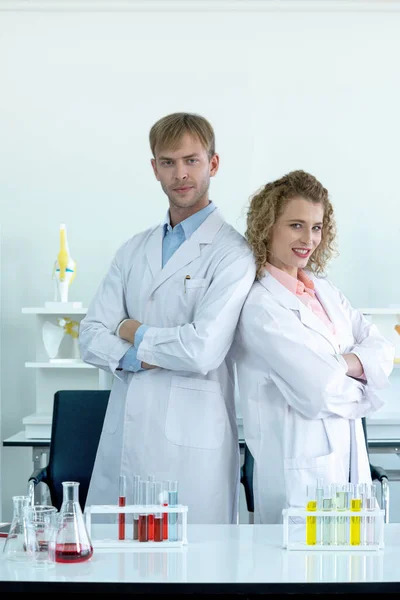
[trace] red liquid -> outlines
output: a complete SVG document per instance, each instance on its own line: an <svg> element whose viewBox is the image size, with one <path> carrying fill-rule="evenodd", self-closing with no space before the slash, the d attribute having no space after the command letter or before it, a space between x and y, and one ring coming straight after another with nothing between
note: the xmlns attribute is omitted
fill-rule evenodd
<svg viewBox="0 0 400 600"><path fill-rule="evenodd" d="M91 558L93 554L93 550L92 546L89 547L71 543L65 544L56 544L55 558L56 562L61 563L74 563L87 561Z"/></svg>
<svg viewBox="0 0 400 600"><path fill-rule="evenodd" d="M125 538L125 515L124 513L120 513L119 515L118 513L119 534L119 540L124 540ZM126 501L126 497L119 497L119 506L121 507L125 506Z"/></svg>
<svg viewBox="0 0 400 600"><path fill-rule="evenodd" d="M133 523L133 538L134 540L138 540L138 518L134 518Z"/></svg>
<svg viewBox="0 0 400 600"><path fill-rule="evenodd" d="M168 540L168 513L164 513L163 516L163 538L164 540ZM164 506L168 506L168 504L164 504Z"/></svg>
<svg viewBox="0 0 400 600"><path fill-rule="evenodd" d="M148 540L148 531L147 524L148 522L147 515L139 515L138 530L138 538L139 542L147 542Z"/></svg>
<svg viewBox="0 0 400 600"><path fill-rule="evenodd" d="M154 541L158 542L162 542L163 540L163 521L162 517L159 518L155 517L154 520Z"/></svg>
<svg viewBox="0 0 400 600"><path fill-rule="evenodd" d="M148 515L148 540L150 541L154 541L154 515Z"/></svg>

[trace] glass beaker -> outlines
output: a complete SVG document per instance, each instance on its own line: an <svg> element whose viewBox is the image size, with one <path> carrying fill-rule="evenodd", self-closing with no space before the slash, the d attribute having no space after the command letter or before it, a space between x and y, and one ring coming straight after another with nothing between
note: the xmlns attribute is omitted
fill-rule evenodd
<svg viewBox="0 0 400 600"><path fill-rule="evenodd" d="M31 505L24 508L24 513L28 530L32 530L34 535L29 538L27 545L28 550L32 556L33 565L39 567L46 567L55 564L55 553L54 542L55 535L58 530L58 519L59 515L55 507L47 505Z"/></svg>
<svg viewBox="0 0 400 600"><path fill-rule="evenodd" d="M78 489L80 484L77 482L63 482L63 502L60 510L59 525L56 537L55 560L59 563L70 563L83 562L89 560L93 554L93 548L87 531L78 497Z"/></svg>
<svg viewBox="0 0 400 600"><path fill-rule="evenodd" d="M30 505L30 500L29 496L13 496L13 513L12 522L10 528L3 550L5 557L10 560L21 561L27 561L30 557L30 549L35 541L35 533L29 528L27 526L24 509Z"/></svg>

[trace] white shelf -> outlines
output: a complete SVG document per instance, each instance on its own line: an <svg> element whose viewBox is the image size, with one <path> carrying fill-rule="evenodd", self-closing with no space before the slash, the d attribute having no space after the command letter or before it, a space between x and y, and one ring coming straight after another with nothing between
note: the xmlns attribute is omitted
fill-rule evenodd
<svg viewBox="0 0 400 600"><path fill-rule="evenodd" d="M66 368L73 369L95 369L96 367L92 365L83 362L69 363L71 362L61 363L62 362L53 363L46 361L41 362L26 362L24 367L33 368L44 368L61 369L59 368L66 369Z"/></svg>
<svg viewBox="0 0 400 600"><path fill-rule="evenodd" d="M396 308L360 308L359 311L366 315L400 315L400 307Z"/></svg>
<svg viewBox="0 0 400 600"><path fill-rule="evenodd" d="M55 315L66 314L85 315L87 312L87 308L69 308L62 310L56 308L36 307L28 307L26 308L22 308L22 313L27 314Z"/></svg>

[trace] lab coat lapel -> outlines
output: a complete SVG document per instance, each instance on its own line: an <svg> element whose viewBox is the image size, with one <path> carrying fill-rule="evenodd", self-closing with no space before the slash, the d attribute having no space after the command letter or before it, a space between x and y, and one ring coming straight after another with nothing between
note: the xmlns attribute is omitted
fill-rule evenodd
<svg viewBox="0 0 400 600"><path fill-rule="evenodd" d="M161 225L154 230L147 241L145 249L146 256L153 278L157 277L161 271L162 267L162 252L163 230L163 225Z"/></svg>
<svg viewBox="0 0 400 600"><path fill-rule="evenodd" d="M161 269L162 257L162 227L161 230L161 239L159 249L153 247L151 254L151 260L153 260L155 252L158 252L160 269L155 274L154 280L149 291L150 295L162 284L178 271L201 255L201 244L210 244L213 240L216 234L222 226L224 221L218 210L216 208L205 220L191 236L191 237L180 246L169 260L163 269Z"/></svg>
<svg viewBox="0 0 400 600"><path fill-rule="evenodd" d="M315 315L312 311L299 300L295 294L290 291L269 273L267 271L260 282L266 289L270 291L280 304L299 313L300 319L305 326L318 332L329 341L335 350L335 352L339 352L339 348L334 336L327 326L323 323L319 317Z"/></svg>

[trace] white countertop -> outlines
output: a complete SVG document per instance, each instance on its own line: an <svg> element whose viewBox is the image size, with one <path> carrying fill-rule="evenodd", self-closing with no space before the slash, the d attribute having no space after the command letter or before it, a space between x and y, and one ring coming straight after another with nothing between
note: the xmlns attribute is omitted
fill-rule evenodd
<svg viewBox="0 0 400 600"><path fill-rule="evenodd" d="M39 569L24 563L19 564L6 560L1 554L0 565L0 588L5 581L54 582L189 583L194 584L216 583L227 584L281 584L349 582L400 582L399 554L400 548L400 524L395 523L385 525L385 546L384 550L367 552L361 551L290 551L282 548L282 525L226 525L188 526L188 545L184 547L156 550L152 548L135 551L96 549L90 562L73 565L57 564L49 568Z"/></svg>

